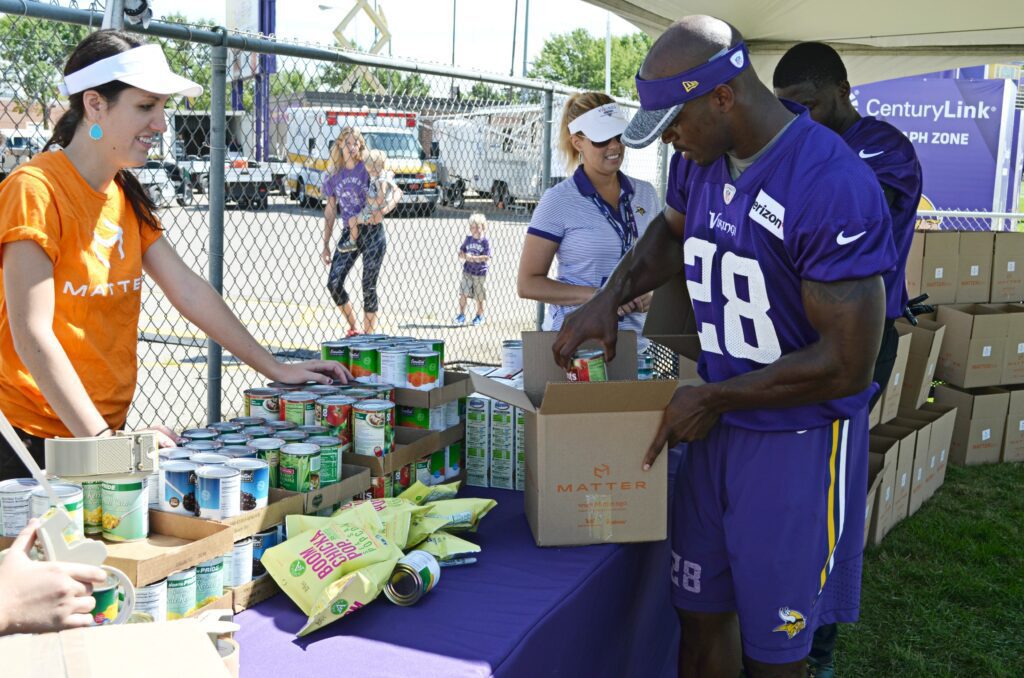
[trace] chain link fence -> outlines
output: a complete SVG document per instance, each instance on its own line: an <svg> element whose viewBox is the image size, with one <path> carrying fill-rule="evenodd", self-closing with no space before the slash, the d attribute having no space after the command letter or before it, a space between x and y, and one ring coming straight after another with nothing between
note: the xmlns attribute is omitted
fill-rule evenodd
<svg viewBox="0 0 1024 678"><path fill-rule="evenodd" d="M498 364L502 341L538 326L537 304L517 298L516 277L520 250L533 207L545 189L569 174L554 150L561 107L571 90L549 83L458 72L448 68L270 41L257 36L212 32L210 27L153 23L145 39L160 42L174 70L204 85L205 93L194 100L172 99L166 111L167 129L151 160L138 174L159 206L164 234L190 268L219 282L226 302L258 341L284 360L316 357L321 341L343 337L349 327L326 286L328 268L321 259L325 223L322 187L330 159L330 148L344 126L359 129L368 147L387 153L386 169L404 192L397 209L383 219L386 249L368 250L356 260L345 284L362 331L365 266L380 260L378 333L445 340L447 362L459 364ZM223 419L240 413L243 389L263 384L266 379L229 355L210 351L204 334L182 317L155 286L147 282L139 328L139 382L128 426L161 423L178 428L203 423L216 408ZM19 162L40 151L66 104L57 94L60 66L85 33L102 20L101 3L62 3L64 8L90 10L64 13L59 21L0 13L0 64L6 89L0 99L0 128L32 140ZM483 324L456 322L462 265L457 252L469 232L468 217L476 212L485 215L491 250ZM665 159L658 148L628 152L623 171L664 191ZM261 53L228 49L223 110L214 94L216 44L241 39ZM215 195L219 163L223 165L223 201ZM216 233L222 228L223 267L218 266ZM658 358L660 371L672 371L670 354ZM338 222L330 239L336 243L343 231ZM465 315L471 320L476 307L470 299Z"/></svg>

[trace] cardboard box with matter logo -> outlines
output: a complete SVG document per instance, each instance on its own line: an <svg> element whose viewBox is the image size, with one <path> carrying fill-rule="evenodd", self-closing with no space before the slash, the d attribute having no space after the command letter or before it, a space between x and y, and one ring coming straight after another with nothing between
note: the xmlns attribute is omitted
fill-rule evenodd
<svg viewBox="0 0 1024 678"><path fill-rule="evenodd" d="M1000 460L1004 462L1019 462L1024 461L1024 386L1008 389L1010 395L1007 420L1002 453Z"/></svg>
<svg viewBox="0 0 1024 678"><path fill-rule="evenodd" d="M957 408L950 458L950 462L960 466L998 462L1000 458L1009 405L1010 395L1007 391L997 388L979 388L965 391L946 385L941 385L936 388L935 403Z"/></svg>
<svg viewBox="0 0 1024 678"><path fill-rule="evenodd" d="M925 490L924 500L929 499L944 482L945 475L956 417L956 408L930 403L918 410L901 410L898 416L902 419L917 420L931 425L928 447L927 464L925 468Z"/></svg>
<svg viewBox="0 0 1024 678"><path fill-rule="evenodd" d="M940 353L936 373L937 378L961 388L970 388L999 385L1002 380L1009 322L1009 315L990 305L976 304L959 304L938 307L938 322L946 326L945 336Z"/></svg>
<svg viewBox="0 0 1024 678"><path fill-rule="evenodd" d="M914 232L914 234L906 266L906 281L908 294L912 298L924 293L929 295L928 304L949 304L955 302L958 286L958 278L960 239L961 233L949 231Z"/></svg>
<svg viewBox="0 0 1024 678"><path fill-rule="evenodd" d="M995 233L994 257L990 299L992 303L1003 302L1017 302L1024 301L1024 233L1018 232Z"/></svg>
<svg viewBox="0 0 1024 678"><path fill-rule="evenodd" d="M993 257L994 232L989 231L965 231L960 233L958 272L958 283L956 295L956 303L986 303L990 300Z"/></svg>
<svg viewBox="0 0 1024 678"><path fill-rule="evenodd" d="M664 409L678 385L675 381L636 381L636 335L632 332L619 332L617 358L607 365L609 381L600 383L570 383L565 372L554 363L552 352L555 332L523 332L523 391L477 373L470 373L474 391L521 408L525 413L526 459L525 512L537 545L554 546L662 540L667 537L667 454L663 451L650 471L642 471L642 458L660 426Z"/></svg>
<svg viewBox="0 0 1024 678"><path fill-rule="evenodd" d="M911 344L908 356L903 388L900 394L899 409L916 409L922 406L928 399L938 361L939 355L945 336L945 327L932 320L918 318L918 325L912 325L904 320L897 321L895 326L900 335L911 335Z"/></svg>
<svg viewBox="0 0 1024 678"><path fill-rule="evenodd" d="M894 524L893 513L900 445L898 440L885 437L872 435L869 441L869 476L874 475L880 479L875 500L875 506L870 519L869 542L873 545L878 545Z"/></svg>

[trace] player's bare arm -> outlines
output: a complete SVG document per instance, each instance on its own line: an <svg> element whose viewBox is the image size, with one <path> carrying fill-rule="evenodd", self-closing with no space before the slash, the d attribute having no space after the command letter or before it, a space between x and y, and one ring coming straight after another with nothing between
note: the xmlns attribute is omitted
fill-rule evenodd
<svg viewBox="0 0 1024 678"><path fill-rule="evenodd" d="M870 385L874 360L880 343L884 319L885 297L881 275L864 279L824 283L805 280L802 284L802 302L809 321L819 335L819 340L764 367L717 383L678 389L666 409L661 428L644 459L644 469L649 467L665 444L704 438L723 413L734 410L762 408L784 408L841 398L858 393Z"/></svg>
<svg viewBox="0 0 1024 678"><path fill-rule="evenodd" d="M606 283L589 301L567 316L553 346L554 358L557 364L568 368L577 349L585 340L596 339L603 345L607 361L614 359L617 334L618 309L622 306L659 287L681 271L683 262L681 246L685 220L684 215L667 205L662 213L655 218L630 251L623 257Z"/></svg>

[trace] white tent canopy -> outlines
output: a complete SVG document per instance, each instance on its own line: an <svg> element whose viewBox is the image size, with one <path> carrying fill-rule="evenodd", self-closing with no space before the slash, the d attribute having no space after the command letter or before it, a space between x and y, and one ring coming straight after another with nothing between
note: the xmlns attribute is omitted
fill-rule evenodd
<svg viewBox="0 0 1024 678"><path fill-rule="evenodd" d="M973 65L1024 60L1024 4L1017 0L859 0L844 2L828 0L647 0L638 3L624 0L586 0L591 4L611 11L655 37L680 16L709 13L736 26L747 40L758 76L769 84L777 61L789 47L804 40L830 43L842 56L852 85Z"/></svg>

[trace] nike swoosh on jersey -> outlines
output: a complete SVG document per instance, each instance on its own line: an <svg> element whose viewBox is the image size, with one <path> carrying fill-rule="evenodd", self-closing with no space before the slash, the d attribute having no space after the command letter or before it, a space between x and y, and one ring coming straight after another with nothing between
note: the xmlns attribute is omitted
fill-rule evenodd
<svg viewBox="0 0 1024 678"><path fill-rule="evenodd" d="M863 231L855 235L851 236L846 236L844 232L841 231L837 236L836 240L839 245L846 245L853 242L866 235L866 231Z"/></svg>
<svg viewBox="0 0 1024 678"><path fill-rule="evenodd" d="M869 159L881 155L886 151L880 151L872 153L866 153L866 149L861 149L858 154L861 159Z"/></svg>

